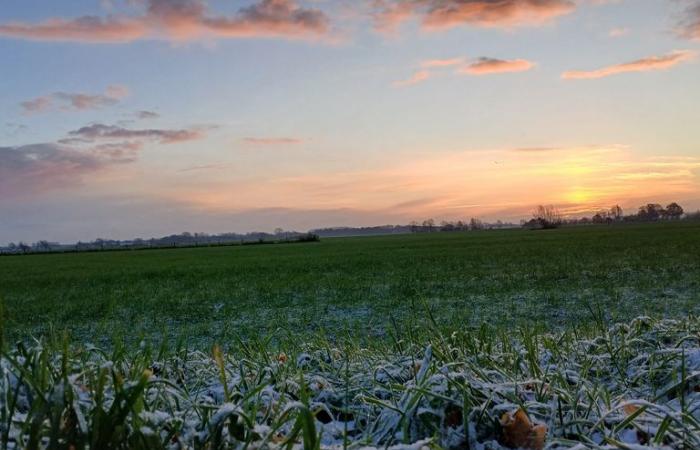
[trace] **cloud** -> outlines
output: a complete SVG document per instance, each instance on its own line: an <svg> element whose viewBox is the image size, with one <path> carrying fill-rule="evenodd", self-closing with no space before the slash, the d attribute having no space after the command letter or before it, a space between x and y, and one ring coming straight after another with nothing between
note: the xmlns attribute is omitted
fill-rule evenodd
<svg viewBox="0 0 700 450"><path fill-rule="evenodd" d="M28 145L9 147L0 147L0 190L10 198L58 188L74 186L81 183L84 175L97 172L112 164L116 164L131 161L116 153L116 147L104 152L97 149L85 151L80 151L74 148L53 143L41 143Z"/></svg>
<svg viewBox="0 0 700 450"><path fill-rule="evenodd" d="M145 9L140 16L112 15L106 17L86 16L71 19L53 18L37 23L13 22L0 24L0 35L11 38L42 41L71 41L93 43L118 43L131 42L142 39L161 39L184 40L207 38L241 38L264 37L301 38L319 37L329 32L329 18L319 9L299 7L293 0L260 0L249 6L243 7L230 16L211 13L205 0L143 0L132 3L145 5Z"/></svg>
<svg viewBox="0 0 700 450"><path fill-rule="evenodd" d="M43 96L28 100L20 103L20 105L23 110L25 114L29 114L34 113L43 112L49 109L52 104L52 100L50 96Z"/></svg>
<svg viewBox="0 0 700 450"><path fill-rule="evenodd" d="M682 38L693 40L700 40L700 2L697 2L686 9L685 18L680 21L677 27L677 32Z"/></svg>
<svg viewBox="0 0 700 450"><path fill-rule="evenodd" d="M177 129L129 129L112 125L92 124L68 133L68 137L54 142L5 147L0 147L0 191L10 199L40 192L80 185L87 177L115 166L136 162L146 143L172 144L205 137L205 129L200 127Z"/></svg>
<svg viewBox="0 0 700 450"><path fill-rule="evenodd" d="M69 132L69 140L74 142L78 141L89 142L98 140L113 139L131 139L152 140L157 141L162 144L169 144L182 142L199 139L205 137L204 131L200 128L178 129L129 129L113 125L108 125L97 123Z"/></svg>
<svg viewBox="0 0 700 450"><path fill-rule="evenodd" d="M458 71L459 73L473 75L481 75L505 73L520 72L527 71L534 67L534 63L523 59L504 60L486 57L482 57L475 61L462 67Z"/></svg>
<svg viewBox="0 0 700 450"><path fill-rule="evenodd" d="M629 34L630 30L629 28L623 28L617 27L619 28L614 28L609 31L608 34L609 37L616 38L625 36Z"/></svg>
<svg viewBox="0 0 700 450"><path fill-rule="evenodd" d="M421 61L419 65L420 69L416 70L411 77L403 80L395 81L391 84L395 87L405 87L414 85L430 79L433 75L442 73L446 69L456 66L460 66L455 72L459 74L478 75L483 75L527 71L534 67L535 63L522 59L518 59L506 60L486 57L482 57L471 61L463 57L454 57L456 58L438 59L432 59Z"/></svg>
<svg viewBox="0 0 700 450"><path fill-rule="evenodd" d="M427 70L417 70L412 76L407 79L403 80L399 80L392 83L393 87L405 87L417 84L427 80L431 77L431 72Z"/></svg>
<svg viewBox="0 0 700 450"><path fill-rule="evenodd" d="M678 50L665 55L657 56L651 56L626 63L614 65L591 71L567 71L562 74L562 79L596 79L629 72L642 72L658 70L665 70L673 67L677 65L694 59L696 53L689 50Z"/></svg>
<svg viewBox="0 0 700 450"><path fill-rule="evenodd" d="M147 35L147 26L143 21L124 18L116 18L112 17L102 18L94 16L84 16L74 19L52 18L40 23L34 23L12 22L0 24L0 36L37 41L72 41L102 43L117 43L134 41Z"/></svg>
<svg viewBox="0 0 700 450"><path fill-rule="evenodd" d="M51 110L55 107L61 110L68 111L76 111L83 110L98 109L116 104L120 100L128 95L129 91L127 87L119 85L110 85L103 94L70 93L62 92L57 92L25 101L19 104L25 114L31 114L45 112Z"/></svg>
<svg viewBox="0 0 700 450"><path fill-rule="evenodd" d="M571 207L587 211L614 204L635 205L638 199L681 200L697 195L700 184L700 157L650 156L621 145L593 145L577 147L541 147L524 150L510 149L475 150L426 153L423 157L394 159L383 164L354 171L341 168L323 173L258 174L254 176L234 179L227 174L207 173L206 184L201 178L184 181L180 178L177 185L163 193L168 198L217 215L254 208L274 208L283 205L294 210L308 209L325 210L340 209L366 211L377 219L382 211L402 216L404 223L417 218L433 217L437 219L463 220L474 215L501 218L527 215L534 205L540 203ZM231 196L231 191L245 194Z"/></svg>
<svg viewBox="0 0 700 450"><path fill-rule="evenodd" d="M575 2L571 0L376 0L375 27L381 31L392 31L404 22L417 17L423 29L431 30L446 29L466 25L485 27L511 28L521 26L535 26L540 25L557 17L571 13L575 8Z"/></svg>
<svg viewBox="0 0 700 450"><path fill-rule="evenodd" d="M420 63L420 66L426 68L440 68L453 66L463 64L465 59L461 57L455 57L457 58L439 59L435 59L425 60Z"/></svg>
<svg viewBox="0 0 700 450"><path fill-rule="evenodd" d="M263 145L267 146L278 145L294 145L303 143L305 141L303 139L290 137L247 137L243 139L244 143L255 145Z"/></svg>
<svg viewBox="0 0 700 450"><path fill-rule="evenodd" d="M141 111L137 111L136 114L137 118L144 120L149 119L155 119L160 117L160 114L157 113L152 111L143 110Z"/></svg>

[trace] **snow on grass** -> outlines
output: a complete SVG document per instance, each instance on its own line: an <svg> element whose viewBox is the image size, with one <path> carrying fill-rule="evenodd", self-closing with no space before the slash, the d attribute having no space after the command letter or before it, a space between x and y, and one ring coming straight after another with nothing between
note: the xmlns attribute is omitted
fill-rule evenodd
<svg viewBox="0 0 700 450"><path fill-rule="evenodd" d="M525 328L457 330L448 336L432 329L417 337L370 350L354 345L335 346L322 337L284 353L259 344L242 342L228 354L216 347L211 355L197 351L156 349L146 344L131 352L118 348L105 352L93 347L71 348L67 345L19 345L3 353L0 362L0 448L272 448L276 447L323 448L465 448L491 450L520 447L530 449L645 448L700 449L700 319L658 321L642 317L629 322L580 334L575 329L555 334L535 333Z"/></svg>

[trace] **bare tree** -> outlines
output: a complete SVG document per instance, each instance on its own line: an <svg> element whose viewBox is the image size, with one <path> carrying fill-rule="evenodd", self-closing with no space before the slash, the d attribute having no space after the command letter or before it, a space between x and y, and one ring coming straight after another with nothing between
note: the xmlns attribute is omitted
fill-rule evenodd
<svg viewBox="0 0 700 450"><path fill-rule="evenodd" d="M430 232L434 231L435 223L434 219L430 218L432 219L425 220L422 225L425 228Z"/></svg>
<svg viewBox="0 0 700 450"><path fill-rule="evenodd" d="M561 215L559 211L555 206L551 205L539 205L533 214L533 219L538 223L541 228L546 229L556 228L561 225L562 221Z"/></svg>
<svg viewBox="0 0 700 450"><path fill-rule="evenodd" d="M484 225L482 221L478 219L474 218L472 218L471 217L469 226L470 230L480 230L484 229Z"/></svg>
<svg viewBox="0 0 700 450"><path fill-rule="evenodd" d="M609 210L609 215L613 220L618 221L622 219L623 217L623 210L619 205L615 205Z"/></svg>

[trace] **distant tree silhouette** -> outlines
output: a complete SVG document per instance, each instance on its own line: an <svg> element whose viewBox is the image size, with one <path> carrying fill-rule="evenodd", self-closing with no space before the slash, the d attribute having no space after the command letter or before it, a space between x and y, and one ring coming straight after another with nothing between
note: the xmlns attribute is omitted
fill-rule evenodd
<svg viewBox="0 0 700 450"><path fill-rule="evenodd" d="M682 207L678 203L674 202L666 206L665 212L665 217L672 220L678 220L683 215L684 211Z"/></svg>
<svg viewBox="0 0 700 450"><path fill-rule="evenodd" d="M649 221L655 221L659 219L663 216L665 212L663 208L660 204L649 203L649 204L640 207L638 214L639 219Z"/></svg>

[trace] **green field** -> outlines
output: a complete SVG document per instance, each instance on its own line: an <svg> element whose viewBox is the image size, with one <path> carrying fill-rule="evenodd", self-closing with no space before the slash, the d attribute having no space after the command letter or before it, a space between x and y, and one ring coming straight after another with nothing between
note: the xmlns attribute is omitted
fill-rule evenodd
<svg viewBox="0 0 700 450"><path fill-rule="evenodd" d="M583 323L591 317L591 309L601 310L612 321L643 315L677 317L700 312L700 223L679 223L570 228L548 231L515 230L422 234L376 237L323 239L320 243L0 257L0 297L4 303L4 324L10 340L69 330L75 340L105 344L115 337L135 340L143 337L181 337L196 345L208 346L215 342L231 342L234 336L253 337L292 334L300 338L322 331L333 336L348 334L362 343L384 338L389 334L420 328L427 320L429 309L438 325L446 330L485 322L496 325L533 324L547 328Z"/></svg>

